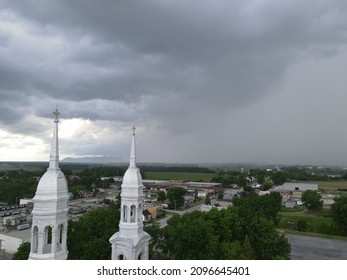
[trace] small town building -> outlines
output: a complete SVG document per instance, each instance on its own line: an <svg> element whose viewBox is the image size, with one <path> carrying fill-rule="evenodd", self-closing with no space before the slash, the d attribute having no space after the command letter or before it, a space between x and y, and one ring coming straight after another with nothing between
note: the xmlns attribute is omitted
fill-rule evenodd
<svg viewBox="0 0 347 280"><path fill-rule="evenodd" d="M3 250L8 253L13 254L17 251L18 247L23 243L28 242L30 242L31 232L30 227L29 229L23 230L15 230L7 232L1 232L0 235L0 249Z"/></svg>
<svg viewBox="0 0 347 280"><path fill-rule="evenodd" d="M21 199L20 200L20 205L24 205L31 204L33 203L32 197L31 199L25 198Z"/></svg>
<svg viewBox="0 0 347 280"><path fill-rule="evenodd" d="M335 198L336 200L337 196L332 194L325 194L327 195L322 195L321 199L323 202L323 206L326 207L331 207L335 202Z"/></svg>
<svg viewBox="0 0 347 280"><path fill-rule="evenodd" d="M210 205L203 205L200 207L200 211L204 212L208 212L208 211L212 210L213 207Z"/></svg>
<svg viewBox="0 0 347 280"><path fill-rule="evenodd" d="M269 190L265 191L261 191L261 189L258 193L258 195L262 196L265 195L270 194L270 191Z"/></svg>
<svg viewBox="0 0 347 280"><path fill-rule="evenodd" d="M296 202L293 200L287 200L285 203L285 207L288 208L294 208L296 206Z"/></svg>
<svg viewBox="0 0 347 280"><path fill-rule="evenodd" d="M299 199L302 197L302 193L304 192L300 191L296 191L298 190L292 192L292 198Z"/></svg>
<svg viewBox="0 0 347 280"><path fill-rule="evenodd" d="M299 191L304 192L304 191L309 190L318 191L318 184L312 183L285 183L282 185L273 187L272 190L275 191L281 192L286 191L291 191L291 192L295 191Z"/></svg>
<svg viewBox="0 0 347 280"><path fill-rule="evenodd" d="M150 213L152 218L155 219L160 216L163 215L163 206L159 205L161 206L155 206L146 208L146 210Z"/></svg>

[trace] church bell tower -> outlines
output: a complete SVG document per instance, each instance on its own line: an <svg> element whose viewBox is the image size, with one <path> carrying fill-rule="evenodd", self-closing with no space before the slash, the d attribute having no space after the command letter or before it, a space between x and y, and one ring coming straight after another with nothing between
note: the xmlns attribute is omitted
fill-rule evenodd
<svg viewBox="0 0 347 280"><path fill-rule="evenodd" d="M46 172L41 178L37 187L36 193L33 199L34 206L32 211L33 221L31 229L31 248L29 260L62 260L67 259L68 252L67 247L68 206L68 191L66 178L59 167L58 125L59 121L58 117L60 114L57 109L53 113L55 116L52 142L49 163L49 167Z"/></svg>
<svg viewBox="0 0 347 280"><path fill-rule="evenodd" d="M131 151L130 156L130 163L128 168L124 175L121 189L121 215L119 225L119 231L112 236L109 241L110 241L112 249L112 260L148 260L148 248L150 237L147 233L143 231L143 223L142 214L144 197L142 179L139 168L136 167L135 134L135 127L133 127Z"/></svg>

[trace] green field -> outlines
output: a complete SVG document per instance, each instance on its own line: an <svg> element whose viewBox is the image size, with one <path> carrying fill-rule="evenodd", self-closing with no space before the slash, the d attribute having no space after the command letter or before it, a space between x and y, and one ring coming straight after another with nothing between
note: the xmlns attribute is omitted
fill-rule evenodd
<svg viewBox="0 0 347 280"><path fill-rule="evenodd" d="M210 182L211 179L217 175L214 173L199 173L179 172L144 172L143 180L144 179L151 180L174 180L193 181L197 181Z"/></svg>
<svg viewBox="0 0 347 280"><path fill-rule="evenodd" d="M293 213L302 212L306 209L305 208L304 206L296 206L293 208L287 208L283 206L281 210L281 213L285 214L288 213Z"/></svg>
<svg viewBox="0 0 347 280"><path fill-rule="evenodd" d="M32 166L28 164L15 164L17 163L12 164L4 163L0 163L0 171L15 171L22 170L30 172L38 172L44 170L48 167L48 163L43 165L44 164L35 164L37 163L32 164Z"/></svg>
<svg viewBox="0 0 347 280"><path fill-rule="evenodd" d="M317 183L318 185L319 190L324 191L336 191L339 189L346 189L347 191L347 180L341 180L337 181L317 181L313 183Z"/></svg>
<svg viewBox="0 0 347 280"><path fill-rule="evenodd" d="M287 228L287 225L288 221L293 221L297 222L301 220L303 220L307 222L309 226L308 230L306 231L313 233L319 233L326 234L328 228L332 222L331 214L329 209L323 209L321 213L320 212L317 216L307 212L280 212L280 219L279 228L283 228L283 229Z"/></svg>

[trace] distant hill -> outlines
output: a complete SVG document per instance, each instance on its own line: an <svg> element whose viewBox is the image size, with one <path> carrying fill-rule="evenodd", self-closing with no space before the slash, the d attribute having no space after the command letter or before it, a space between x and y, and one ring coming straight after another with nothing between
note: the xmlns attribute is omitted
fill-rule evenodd
<svg viewBox="0 0 347 280"><path fill-rule="evenodd" d="M122 159L115 157L76 157L78 158L67 157L62 160L63 163L123 163L126 161Z"/></svg>

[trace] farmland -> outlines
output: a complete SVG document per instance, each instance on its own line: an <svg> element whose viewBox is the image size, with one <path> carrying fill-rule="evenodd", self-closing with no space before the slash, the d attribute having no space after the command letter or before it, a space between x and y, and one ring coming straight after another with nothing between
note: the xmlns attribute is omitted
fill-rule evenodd
<svg viewBox="0 0 347 280"><path fill-rule="evenodd" d="M144 174L143 179L152 180L174 180L193 181L197 181L210 182L212 178L216 176L216 174L214 173L200 173L180 172L144 172Z"/></svg>
<svg viewBox="0 0 347 280"><path fill-rule="evenodd" d="M297 222L301 220L305 221L308 225L308 230L306 231L313 233L327 233L328 229L331 225L332 221L331 217L322 216L318 216L307 214L302 214L298 215L294 214L288 215L283 215L282 213L279 227L282 228L286 228L287 226L288 221L292 221Z"/></svg>
<svg viewBox="0 0 347 280"><path fill-rule="evenodd" d="M313 183L317 183L318 185L319 190L324 191L336 191L339 189L343 189L347 191L347 180L336 180L332 181L317 181Z"/></svg>

